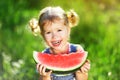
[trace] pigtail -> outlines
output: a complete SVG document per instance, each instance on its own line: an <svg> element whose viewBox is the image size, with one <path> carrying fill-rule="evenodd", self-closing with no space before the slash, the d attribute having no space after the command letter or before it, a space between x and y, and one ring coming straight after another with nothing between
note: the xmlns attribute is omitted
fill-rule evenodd
<svg viewBox="0 0 120 80"><path fill-rule="evenodd" d="M40 29L38 23L38 21L34 18L29 21L29 25L31 29L31 30L36 37L39 33L40 35Z"/></svg>
<svg viewBox="0 0 120 80"><path fill-rule="evenodd" d="M69 25L71 27L73 27L77 25L79 21L79 18L77 14L76 15L76 11L75 13L74 10L69 10L71 11L67 12L67 16Z"/></svg>

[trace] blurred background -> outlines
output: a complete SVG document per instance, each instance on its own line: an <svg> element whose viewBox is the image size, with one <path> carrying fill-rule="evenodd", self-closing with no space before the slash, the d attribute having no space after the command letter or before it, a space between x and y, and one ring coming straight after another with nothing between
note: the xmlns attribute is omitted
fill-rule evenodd
<svg viewBox="0 0 120 80"><path fill-rule="evenodd" d="M79 25L72 29L70 42L80 44L84 47L85 50L89 52L88 60L89 58L91 62L91 69L89 72L89 80L120 80L120 66L119 68L120 62L120 0L63 0L65 1L59 0L6 0L1 0L0 3L0 80L38 80L39 75L36 71L36 67L35 63L33 59L32 53L35 49L37 51L41 51L45 48L44 43L41 37L42 36L33 36L33 35L28 26L28 23L31 18L38 18L39 11L43 8L47 6L58 6L62 7L65 11L69 11L70 9L74 9L78 14L80 18L80 20Z"/></svg>

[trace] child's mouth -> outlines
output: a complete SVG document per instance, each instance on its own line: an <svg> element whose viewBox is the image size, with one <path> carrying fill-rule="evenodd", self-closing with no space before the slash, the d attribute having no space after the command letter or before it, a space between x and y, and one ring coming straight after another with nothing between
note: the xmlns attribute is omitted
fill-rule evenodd
<svg viewBox="0 0 120 80"><path fill-rule="evenodd" d="M62 40L57 40L59 41L52 41L52 45L56 47L60 45L61 41Z"/></svg>

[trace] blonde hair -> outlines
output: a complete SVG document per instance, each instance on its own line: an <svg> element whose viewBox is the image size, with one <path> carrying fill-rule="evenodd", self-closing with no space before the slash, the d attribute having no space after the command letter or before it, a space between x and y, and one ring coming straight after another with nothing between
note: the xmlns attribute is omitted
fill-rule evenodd
<svg viewBox="0 0 120 80"><path fill-rule="evenodd" d="M71 11L66 12L60 7L47 7L43 9L40 11L39 19L38 20L34 18L29 21L29 25L31 28L32 32L36 35L44 30L43 29L43 28L46 23L50 22L54 22L56 20L64 20L64 25L65 25L71 28L72 27L76 26L78 24L79 18L75 11L73 10L69 10Z"/></svg>

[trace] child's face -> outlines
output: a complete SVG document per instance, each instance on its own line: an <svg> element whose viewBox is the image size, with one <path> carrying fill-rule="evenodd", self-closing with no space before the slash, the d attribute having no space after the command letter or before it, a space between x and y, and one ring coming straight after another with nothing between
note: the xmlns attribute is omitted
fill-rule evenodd
<svg viewBox="0 0 120 80"><path fill-rule="evenodd" d="M67 44L69 37L70 29L66 26L65 26L63 21L61 20L57 21L55 21L51 23L49 23L45 25L44 25L43 29L43 33L42 34L48 46L52 48L52 49L59 50L64 49Z"/></svg>

